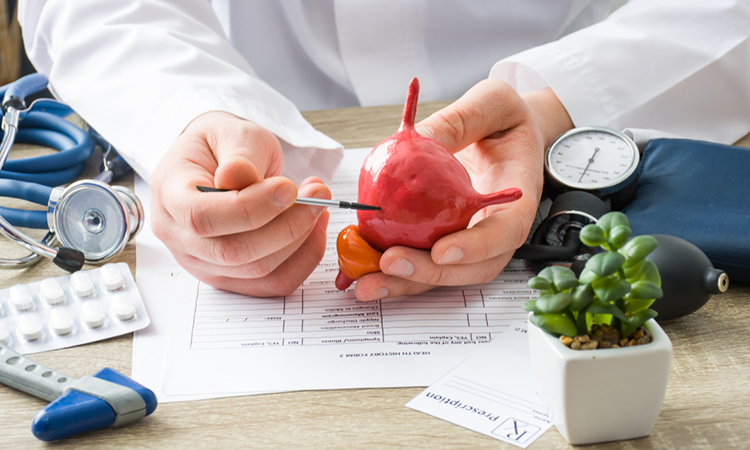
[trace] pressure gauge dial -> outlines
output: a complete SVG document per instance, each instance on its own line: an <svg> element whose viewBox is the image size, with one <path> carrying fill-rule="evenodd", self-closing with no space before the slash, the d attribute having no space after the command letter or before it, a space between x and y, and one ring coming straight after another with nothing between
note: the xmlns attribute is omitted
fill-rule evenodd
<svg viewBox="0 0 750 450"><path fill-rule="evenodd" d="M550 180L555 186L564 190L584 190L598 193L602 195L608 195L629 185L635 178L640 156L640 152L632 139L620 132L602 127L581 127L569 131L560 136L548 149L545 158L545 169Z"/></svg>

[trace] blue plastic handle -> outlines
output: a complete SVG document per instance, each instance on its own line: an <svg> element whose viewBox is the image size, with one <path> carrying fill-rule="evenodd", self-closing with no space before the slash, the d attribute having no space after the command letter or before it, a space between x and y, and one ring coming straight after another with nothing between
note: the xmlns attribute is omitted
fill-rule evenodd
<svg viewBox="0 0 750 450"><path fill-rule="evenodd" d="M22 99L29 95L42 90L46 88L48 84L48 80L46 76L40 73L35 73L23 77L9 85L4 98L4 102L8 100L9 98L14 96Z"/></svg>
<svg viewBox="0 0 750 450"><path fill-rule="evenodd" d="M31 428L33 434L42 441L50 441L89 431L106 427L112 425L115 419L115 412L107 402L99 398L72 390L53 401L35 415ZM105 368L97 372L94 376L135 390L143 399L146 405L146 416L150 415L157 407L157 399L153 392L124 375L111 368Z"/></svg>

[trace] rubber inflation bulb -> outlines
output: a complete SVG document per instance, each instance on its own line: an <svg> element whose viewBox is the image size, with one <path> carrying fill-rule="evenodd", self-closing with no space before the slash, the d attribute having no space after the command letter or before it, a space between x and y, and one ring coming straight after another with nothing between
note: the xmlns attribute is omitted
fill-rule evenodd
<svg viewBox="0 0 750 450"><path fill-rule="evenodd" d="M655 301L651 308L659 312L656 320L660 322L685 316L698 310L715 294L723 293L728 289L729 279L724 271L714 268L707 256L695 245L683 239L667 235L653 235L660 245L646 258L655 263L661 274L663 297Z"/></svg>

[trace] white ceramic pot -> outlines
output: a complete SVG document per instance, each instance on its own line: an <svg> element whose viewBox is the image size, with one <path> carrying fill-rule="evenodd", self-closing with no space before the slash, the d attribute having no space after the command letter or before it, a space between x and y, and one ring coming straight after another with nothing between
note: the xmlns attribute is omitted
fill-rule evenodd
<svg viewBox="0 0 750 450"><path fill-rule="evenodd" d="M649 435L658 417L666 391L672 353L671 341L658 324L652 319L645 324L654 339L650 344L611 349L573 350L563 345L559 340L529 322L529 340L532 365L542 391L542 397L552 422L564 438L571 444L584 444L631 439Z"/></svg>

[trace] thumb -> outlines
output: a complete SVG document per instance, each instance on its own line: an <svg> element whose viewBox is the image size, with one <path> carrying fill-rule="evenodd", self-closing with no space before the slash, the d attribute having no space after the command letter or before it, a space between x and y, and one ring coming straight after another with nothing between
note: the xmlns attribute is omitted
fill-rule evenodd
<svg viewBox="0 0 750 450"><path fill-rule="evenodd" d="M434 139L453 153L460 151L471 144L495 133L510 129L521 123L525 115L520 113L519 108L525 108L523 102L516 92L507 84L499 80L487 79L480 82L467 91L463 96L448 106L436 112L416 125L417 131L420 135Z"/></svg>
<svg viewBox="0 0 750 450"><path fill-rule="evenodd" d="M231 190L241 190L262 180L254 163L247 157L241 154L232 154L222 161L221 159L214 175L214 184L216 188Z"/></svg>
<svg viewBox="0 0 750 450"><path fill-rule="evenodd" d="M262 127L252 122L224 113L219 117L214 117L206 124L205 139L217 163L214 173L214 187L222 189L241 190L268 177L274 176L280 173L283 160L280 143L274 134Z"/></svg>

